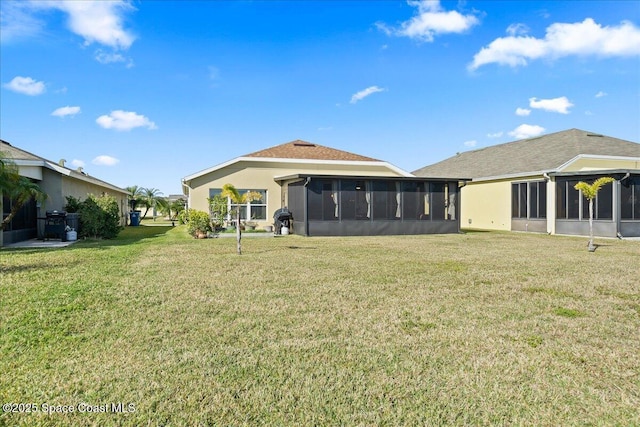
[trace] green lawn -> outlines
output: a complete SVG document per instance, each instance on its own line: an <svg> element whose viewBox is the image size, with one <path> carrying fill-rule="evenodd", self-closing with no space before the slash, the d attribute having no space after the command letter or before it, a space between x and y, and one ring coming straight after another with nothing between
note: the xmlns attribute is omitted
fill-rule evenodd
<svg viewBox="0 0 640 427"><path fill-rule="evenodd" d="M586 250L587 239L511 233L480 233L407 237L307 238L296 236L243 239L243 256L235 255L235 238L195 240L186 235L185 227L128 227L115 241L81 241L68 248L51 250L0 250L0 402L35 404L36 414L0 413L0 425L174 425L489 425L640 425L640 242L595 239L601 245L594 254ZM75 413L44 415L42 405L71 405ZM110 410L113 402L134 413L79 413L78 409Z"/></svg>

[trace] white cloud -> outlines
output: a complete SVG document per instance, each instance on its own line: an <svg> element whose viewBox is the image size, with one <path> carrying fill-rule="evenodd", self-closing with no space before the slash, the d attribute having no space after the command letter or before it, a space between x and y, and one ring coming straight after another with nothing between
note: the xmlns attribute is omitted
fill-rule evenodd
<svg viewBox="0 0 640 427"><path fill-rule="evenodd" d="M585 115L589 116L593 116L594 115L591 111L587 110L586 112L585 110Z"/></svg>
<svg viewBox="0 0 640 427"><path fill-rule="evenodd" d="M504 132L500 131L500 132L491 133L487 134L487 137L492 138L499 138L503 136Z"/></svg>
<svg viewBox="0 0 640 427"><path fill-rule="evenodd" d="M44 82L34 80L33 78L29 77L15 76L10 82L3 85L6 88L15 92L25 94L31 96L39 95L45 92L45 86Z"/></svg>
<svg viewBox="0 0 640 427"><path fill-rule="evenodd" d="M114 52L106 52L101 49L97 49L93 57L99 62L103 64L116 63L126 63L126 67L129 68L133 67L134 64L132 59L124 56L120 53Z"/></svg>
<svg viewBox="0 0 640 427"><path fill-rule="evenodd" d="M52 116L63 117L69 116L73 116L79 113L80 113L81 110L79 106L64 106L66 107L61 107L55 110L51 113Z"/></svg>
<svg viewBox="0 0 640 427"><path fill-rule="evenodd" d="M521 116L529 116L531 112L531 110L523 108L518 107L515 112L516 115Z"/></svg>
<svg viewBox="0 0 640 427"><path fill-rule="evenodd" d="M467 147L475 147L477 145L477 141L475 140L469 140L462 143Z"/></svg>
<svg viewBox="0 0 640 427"><path fill-rule="evenodd" d="M68 16L68 26L71 31L84 39L86 45L96 43L116 49L128 49L136 38L130 31L124 29L123 24L125 13L135 9L128 1L120 0L112 1L65 1L31 2L34 7L42 9L55 9L65 12Z"/></svg>
<svg viewBox="0 0 640 427"><path fill-rule="evenodd" d="M2 44L9 43L17 39L35 36L40 33L44 23L35 17L30 12L29 2L17 1L2 1L2 7L0 13L0 41Z"/></svg>
<svg viewBox="0 0 640 427"><path fill-rule="evenodd" d="M558 98L550 99L544 99L538 100L534 97L529 99L530 103L529 105L531 108L540 109L551 112L555 112L563 114L567 114L569 113L568 109L574 105L567 98L563 96Z"/></svg>
<svg viewBox="0 0 640 427"><path fill-rule="evenodd" d="M133 112L129 112L121 110L114 110L108 115L102 115L95 120L97 124L106 129L114 129L120 131L127 131L139 127L145 127L150 130L158 129L156 125L146 117Z"/></svg>
<svg viewBox="0 0 640 427"><path fill-rule="evenodd" d="M542 126L534 125L522 124L508 134L517 139L525 139L537 136L543 133L545 130Z"/></svg>
<svg viewBox="0 0 640 427"><path fill-rule="evenodd" d="M69 163L75 168L81 167L85 167L85 162L81 160L75 159L74 159Z"/></svg>
<svg viewBox="0 0 640 427"><path fill-rule="evenodd" d="M555 59L571 55L604 57L619 56L633 56L640 55L640 29L628 21L623 21L619 26L602 26L598 24L591 18L587 18L583 22L573 23L554 23L547 28L544 39L538 39L534 37L513 34L507 37L498 38L475 54L472 62L467 68L472 71L486 64L496 63L513 67L527 65L528 61L543 58Z"/></svg>
<svg viewBox="0 0 640 427"><path fill-rule="evenodd" d="M100 155L93 159L92 162L93 164L103 166L113 166L120 162L119 161L118 159L107 155Z"/></svg>
<svg viewBox="0 0 640 427"><path fill-rule="evenodd" d="M526 25L521 23L516 23L518 24L510 24L506 31L509 36L519 36L528 34L530 28Z"/></svg>
<svg viewBox="0 0 640 427"><path fill-rule="evenodd" d="M386 89L378 87L379 86L371 86L367 88L358 92L351 97L350 104L354 104L368 96L374 93L378 92L382 92L386 90Z"/></svg>
<svg viewBox="0 0 640 427"><path fill-rule="evenodd" d="M597 98L599 98L604 97L608 95L606 92L600 91L594 96Z"/></svg>
<svg viewBox="0 0 640 427"><path fill-rule="evenodd" d="M432 42L436 35L451 33L463 33L480 22L474 15L464 15L456 11L445 11L441 6L439 0L425 0L423 1L408 1L407 3L412 6L417 8L417 15L410 19L400 24L398 28L390 27L383 23L376 23L377 27L388 35L403 36L425 42Z"/></svg>

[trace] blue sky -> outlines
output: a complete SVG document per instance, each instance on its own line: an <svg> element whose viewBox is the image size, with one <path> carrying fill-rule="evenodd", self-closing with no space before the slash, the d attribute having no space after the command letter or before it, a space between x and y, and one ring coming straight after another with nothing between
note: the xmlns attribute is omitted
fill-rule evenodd
<svg viewBox="0 0 640 427"><path fill-rule="evenodd" d="M579 128L637 142L640 138L640 4L636 1L282 1L145 1L1 1L0 138L53 161L65 158L68 166L82 166L87 173L122 187L132 185L159 188L165 195L181 193L180 178L247 153L296 139L300 139L385 160L409 172L464 151L572 128Z"/></svg>

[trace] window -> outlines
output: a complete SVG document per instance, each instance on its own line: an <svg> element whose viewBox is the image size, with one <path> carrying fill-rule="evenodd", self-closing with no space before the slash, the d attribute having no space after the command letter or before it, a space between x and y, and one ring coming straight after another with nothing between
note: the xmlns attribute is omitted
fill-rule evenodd
<svg viewBox="0 0 640 427"><path fill-rule="evenodd" d="M557 219L579 219L580 207L580 192L574 188L578 181L576 180L557 180L556 213Z"/></svg>
<svg viewBox="0 0 640 427"><path fill-rule="evenodd" d="M589 220L589 201L574 187L578 182L583 181L591 184L598 177L586 177L580 181L575 179L563 180L558 180L557 186L557 219L566 219ZM594 219L605 220L611 220L613 217L613 197L614 185L604 185L599 191L596 197L593 201L593 215Z"/></svg>
<svg viewBox="0 0 640 427"><path fill-rule="evenodd" d="M640 177L636 176L637 177L628 178L621 181L621 219L626 220L640 220Z"/></svg>
<svg viewBox="0 0 640 427"><path fill-rule="evenodd" d="M401 218L400 204L401 194L400 187L400 183L396 181L390 181L376 180L372 182L372 198L373 220L397 220Z"/></svg>
<svg viewBox="0 0 640 427"><path fill-rule="evenodd" d="M432 212L431 216L433 220L445 220L447 216L447 210L448 204L446 190L446 183L431 183L430 187L431 191L432 203Z"/></svg>
<svg viewBox="0 0 640 427"><path fill-rule="evenodd" d="M430 219L432 214L431 209L432 208L430 199L428 183L407 181L408 182L403 182L402 189L403 187L402 208L402 218L405 220L426 220ZM443 218L444 216L444 207L443 209Z"/></svg>
<svg viewBox="0 0 640 427"><path fill-rule="evenodd" d="M341 192L340 196L341 202L341 218L344 220L365 220L370 219L371 213L370 193L369 188L369 182L362 180L341 180Z"/></svg>
<svg viewBox="0 0 640 427"><path fill-rule="evenodd" d="M546 181L536 181L534 182L516 183L512 184L512 218L535 219L539 219L546 218ZM564 201L564 196L561 197Z"/></svg>
<svg viewBox="0 0 640 427"><path fill-rule="evenodd" d="M337 220L339 215L338 204L338 181L325 179L318 180L314 179L308 184L308 216L309 220Z"/></svg>
<svg viewBox="0 0 640 427"><path fill-rule="evenodd" d="M238 192L242 195L250 191L260 193L262 197L259 200L255 200L247 203L239 204L232 203L230 198L228 198L228 206L230 211L239 208L240 210L240 220L267 220L267 190L260 190L238 189ZM211 198L222 193L222 189L209 189L209 197Z"/></svg>

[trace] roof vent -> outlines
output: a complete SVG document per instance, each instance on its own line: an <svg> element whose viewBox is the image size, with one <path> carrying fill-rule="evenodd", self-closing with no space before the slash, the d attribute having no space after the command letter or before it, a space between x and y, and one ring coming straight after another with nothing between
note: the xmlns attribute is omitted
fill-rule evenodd
<svg viewBox="0 0 640 427"><path fill-rule="evenodd" d="M590 137L604 137L604 135L600 134L587 133L587 136Z"/></svg>
<svg viewBox="0 0 640 427"><path fill-rule="evenodd" d="M58 166L65 167L66 160L64 159L60 159L58 163L60 165Z"/></svg>
<svg viewBox="0 0 640 427"><path fill-rule="evenodd" d="M306 147L313 147L317 146L315 144L303 141L295 141L293 145L295 146Z"/></svg>

